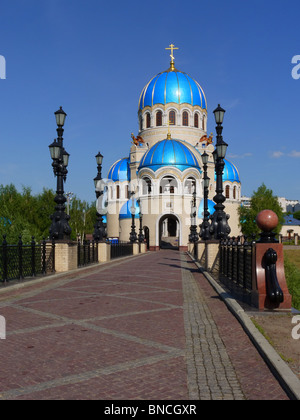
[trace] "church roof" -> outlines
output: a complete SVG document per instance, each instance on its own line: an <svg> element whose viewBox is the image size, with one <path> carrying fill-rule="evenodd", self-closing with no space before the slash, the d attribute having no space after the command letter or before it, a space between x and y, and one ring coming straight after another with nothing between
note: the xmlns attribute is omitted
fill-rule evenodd
<svg viewBox="0 0 300 420"><path fill-rule="evenodd" d="M204 199L202 199L199 205L198 212L198 218L203 219L204 217ZM217 204L213 201L208 199L208 211L210 214L211 215L215 212L215 208L213 207Z"/></svg>
<svg viewBox="0 0 300 420"><path fill-rule="evenodd" d="M129 158L122 158L124 159L120 159L113 164L109 170L107 178L115 182L118 181L130 181L130 173L129 162Z"/></svg>
<svg viewBox="0 0 300 420"><path fill-rule="evenodd" d="M131 211L132 203L132 199L129 199L121 208L119 215L119 219L131 219L132 217ZM135 215L135 219L137 219L139 218L139 214L140 208L137 200L134 200Z"/></svg>
<svg viewBox="0 0 300 420"><path fill-rule="evenodd" d="M178 70L173 67L167 70L158 74L149 81L142 91L139 102L139 109L142 109L147 106L151 107L156 104L164 104L171 103L182 104L186 103L193 106L198 105L203 109L207 109L207 105L205 95L203 90L199 84L187 74Z"/></svg>
<svg viewBox="0 0 300 420"><path fill-rule="evenodd" d="M190 168L195 168L201 172L200 166L193 152L185 145L183 141L179 140L171 139L165 139L154 144L145 154L141 160L139 167L139 171L143 168L149 168L155 171L161 168L170 166L175 167L181 171ZM195 153L199 153L196 150L195 148Z"/></svg>
<svg viewBox="0 0 300 420"><path fill-rule="evenodd" d="M234 164L225 159L224 158L225 165L224 167L223 182L229 181L230 182L236 182L240 183L240 179L238 170ZM216 175L215 178L216 180Z"/></svg>

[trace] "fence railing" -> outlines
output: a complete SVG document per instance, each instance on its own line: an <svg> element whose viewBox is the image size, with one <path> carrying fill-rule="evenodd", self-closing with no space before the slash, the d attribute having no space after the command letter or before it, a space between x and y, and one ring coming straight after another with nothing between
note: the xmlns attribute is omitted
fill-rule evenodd
<svg viewBox="0 0 300 420"><path fill-rule="evenodd" d="M111 259L113 259L121 257L133 255L133 244L131 243L123 242L119 241L117 242L111 242Z"/></svg>
<svg viewBox="0 0 300 420"><path fill-rule="evenodd" d="M0 245L0 282L5 283L14 280L21 280L27 277L32 277L49 274L55 272L55 252L59 252L55 246L55 242L43 240L41 243L37 243L33 236L30 244L24 244L19 236L19 243L12 245L8 244L4 234L2 245ZM82 243L78 240L77 247L77 266L82 267L91 264L99 263L98 242L94 241L85 241ZM110 258L113 259L133 255L133 243L114 241L110 242Z"/></svg>
<svg viewBox="0 0 300 420"><path fill-rule="evenodd" d="M84 241L82 245L79 240L78 243L77 247L78 252L78 267L80 267L98 262L98 242L94 241Z"/></svg>
<svg viewBox="0 0 300 420"><path fill-rule="evenodd" d="M0 282L8 282L12 280L22 279L26 277L32 277L40 275L44 275L55 271L55 246L54 242L47 242L44 240L40 243L36 243L33 236L30 244L23 244L21 237L19 237L19 242L15 245L9 245L6 240L6 236L4 235L2 244L0 247Z"/></svg>
<svg viewBox="0 0 300 420"><path fill-rule="evenodd" d="M220 241L220 255L219 276L221 281L226 281L227 284L237 285L245 291L251 292L252 288L252 257L255 245L255 237L244 237L230 238Z"/></svg>

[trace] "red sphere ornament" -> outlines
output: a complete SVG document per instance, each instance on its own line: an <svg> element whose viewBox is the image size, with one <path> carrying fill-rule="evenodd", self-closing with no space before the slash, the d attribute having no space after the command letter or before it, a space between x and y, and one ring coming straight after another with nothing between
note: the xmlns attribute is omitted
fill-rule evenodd
<svg viewBox="0 0 300 420"><path fill-rule="evenodd" d="M257 215L256 220L257 226L264 232L270 232L277 227L279 221L277 216L276 213L271 210L266 209L262 211Z"/></svg>

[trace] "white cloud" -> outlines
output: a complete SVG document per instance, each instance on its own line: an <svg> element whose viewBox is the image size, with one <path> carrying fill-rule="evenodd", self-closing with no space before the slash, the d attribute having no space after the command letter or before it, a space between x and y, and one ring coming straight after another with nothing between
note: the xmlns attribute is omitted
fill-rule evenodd
<svg viewBox="0 0 300 420"><path fill-rule="evenodd" d="M250 157L254 154L247 152L249 153L245 153L240 155L236 154L228 153L227 157L232 159L237 158L241 158Z"/></svg>
<svg viewBox="0 0 300 420"><path fill-rule="evenodd" d="M280 151L273 151L275 152L271 152L271 157L274 158L279 158L284 155L284 153Z"/></svg>
<svg viewBox="0 0 300 420"><path fill-rule="evenodd" d="M293 150L288 156L296 158L300 158L300 151L297 151Z"/></svg>

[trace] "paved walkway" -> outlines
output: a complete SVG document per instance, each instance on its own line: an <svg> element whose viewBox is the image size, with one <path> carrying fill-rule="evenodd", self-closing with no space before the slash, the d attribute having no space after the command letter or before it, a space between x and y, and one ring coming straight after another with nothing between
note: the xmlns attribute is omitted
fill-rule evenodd
<svg viewBox="0 0 300 420"><path fill-rule="evenodd" d="M34 283L30 282L22 289L7 289L0 294L0 315L5 316L7 324L7 339L0 341L0 399L9 400L26 399L108 399L112 400L131 399L157 400L220 399L288 399L239 324L200 272L184 253L166 250L124 259L63 275L50 277Z"/></svg>

